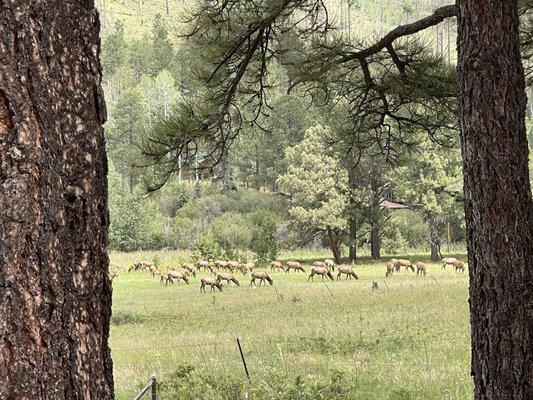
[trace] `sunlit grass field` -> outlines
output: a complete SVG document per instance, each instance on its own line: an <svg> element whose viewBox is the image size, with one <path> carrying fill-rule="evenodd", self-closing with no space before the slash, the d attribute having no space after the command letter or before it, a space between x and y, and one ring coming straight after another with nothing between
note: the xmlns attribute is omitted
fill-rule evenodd
<svg viewBox="0 0 533 400"><path fill-rule="evenodd" d="M468 274L455 273L450 266L443 271L438 264L429 264L428 276L424 277L403 270L385 279L385 261L373 264L366 260L354 266L360 280L323 281L315 276L315 282L307 282L307 274L273 272L274 286L250 287L250 277L235 273L242 286L225 286L222 293L199 293L201 272L188 286L182 283L166 287L147 272L121 272L113 283L113 312L110 343L114 362L116 395L118 399L133 399L138 389L156 372L160 385L160 399L468 399L473 397L469 372L470 348L467 294ZM128 266L135 261L151 261L156 254L164 269L191 260L190 254L174 252L111 253L111 264ZM308 272L313 260L327 258L328 253L312 253L307 251L281 255L281 259L303 261ZM251 381L246 378L236 340L240 338ZM413 261L428 261L425 256L406 256ZM374 280L380 290L371 290ZM464 254L455 256L464 260Z"/></svg>

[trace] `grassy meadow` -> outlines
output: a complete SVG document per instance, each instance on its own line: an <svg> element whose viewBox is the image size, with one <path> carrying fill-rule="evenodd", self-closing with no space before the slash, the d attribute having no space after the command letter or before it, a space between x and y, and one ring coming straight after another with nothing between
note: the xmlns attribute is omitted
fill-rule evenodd
<svg viewBox="0 0 533 400"><path fill-rule="evenodd" d="M155 371L160 382L161 399L441 399L472 399L472 386L469 374L470 349L467 293L468 275L454 272L450 267L443 271L438 264L429 264L427 277L403 271L385 279L385 262L373 264L363 259L355 268L360 280L323 281L315 276L315 282L307 282L307 274L277 272L271 274L275 286L250 287L250 277L235 273L242 286L225 287L223 292L200 294L198 284L203 271L187 285L183 283L166 287L147 272L121 272L113 283L113 312L110 343L113 356L117 399L133 399L137 391ZM156 254L164 269L191 260L190 254L175 252L111 253L111 264L128 266L135 261L152 261ZM293 252L280 258L303 261L307 270L314 260L327 257L328 253ZM236 336L240 337L251 378L250 383L246 378L236 342ZM413 261L428 259L423 256L408 256ZM379 284L379 291L371 290L374 280Z"/></svg>

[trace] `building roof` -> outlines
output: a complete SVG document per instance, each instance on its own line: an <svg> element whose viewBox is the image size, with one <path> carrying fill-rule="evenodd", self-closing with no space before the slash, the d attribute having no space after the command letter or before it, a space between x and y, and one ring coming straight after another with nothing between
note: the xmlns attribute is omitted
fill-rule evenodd
<svg viewBox="0 0 533 400"><path fill-rule="evenodd" d="M409 207L408 205L398 202L396 202L389 200L386 199L382 201L381 204L384 208L393 209L408 209Z"/></svg>

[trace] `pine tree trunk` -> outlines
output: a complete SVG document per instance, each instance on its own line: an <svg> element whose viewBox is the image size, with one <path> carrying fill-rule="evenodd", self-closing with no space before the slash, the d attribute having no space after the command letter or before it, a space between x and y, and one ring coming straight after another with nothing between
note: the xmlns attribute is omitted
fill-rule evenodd
<svg viewBox="0 0 533 400"><path fill-rule="evenodd" d="M113 399L112 363L107 342L111 310L111 287L107 274L108 215L106 174L107 168L102 125L106 114L101 87L101 70L99 62L99 21L93 3L70 0L26 1L2 0L0 7L0 399L11 400Z"/></svg>
<svg viewBox="0 0 533 400"><path fill-rule="evenodd" d="M356 190L358 185L356 171L354 166L354 160L350 159L350 161L347 168L348 172L348 180L350 189L349 194L349 199L350 211L351 215L348 220L349 230L349 261L352 262L356 260L357 256L357 220L354 215L357 207L357 201L355 195Z"/></svg>
<svg viewBox="0 0 533 400"><path fill-rule="evenodd" d="M438 218L439 218L436 214L430 213L427 218L428 222L429 235L429 239L431 248L431 261L436 262L441 260L440 249L440 239L439 235L440 227L438 222Z"/></svg>
<svg viewBox="0 0 533 400"><path fill-rule="evenodd" d="M333 231L331 227L327 226L328 241L334 258L334 262L338 265L342 264L341 263L341 257L337 244L336 240L335 240Z"/></svg>
<svg viewBox="0 0 533 400"><path fill-rule="evenodd" d="M380 246L380 233L379 226L372 226L371 231L371 256L372 260L377 260L381 259Z"/></svg>
<svg viewBox="0 0 533 400"><path fill-rule="evenodd" d="M458 0L459 14L459 29L458 48L459 52L458 75L461 104L460 120L462 145L470 279L470 302L472 337L472 371L475 387L475 399L491 400L496 399L531 400L533 396L533 317L532 311L533 297L533 206L528 173L528 150L525 127L525 111L526 105L524 71L521 62L518 44L517 0L490 0L486 1Z"/></svg>
<svg viewBox="0 0 533 400"><path fill-rule="evenodd" d="M351 262L356 260L357 258L357 222L355 218L350 218L349 221L349 261Z"/></svg>
<svg viewBox="0 0 533 400"><path fill-rule="evenodd" d="M382 173L378 164L378 161L375 160L372 167L372 172L371 187L372 193L371 216L371 239L370 237L371 245L371 256L372 260L379 260L381 257L380 247L381 247L380 229L382 193L383 186L381 176Z"/></svg>

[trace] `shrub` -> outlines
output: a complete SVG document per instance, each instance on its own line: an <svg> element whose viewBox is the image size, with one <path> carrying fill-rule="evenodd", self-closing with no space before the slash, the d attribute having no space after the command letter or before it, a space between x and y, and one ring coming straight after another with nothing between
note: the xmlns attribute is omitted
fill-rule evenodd
<svg viewBox="0 0 533 400"><path fill-rule="evenodd" d="M202 259L210 261L214 261L222 256L222 250L215 238L210 235L201 235L196 242L195 255L196 259Z"/></svg>
<svg viewBox="0 0 533 400"><path fill-rule="evenodd" d="M249 248L252 232L247 219L243 215L232 212L228 212L213 220L211 227L211 233L218 244L224 251L227 257L232 257L235 250L243 250Z"/></svg>
<svg viewBox="0 0 533 400"><path fill-rule="evenodd" d="M254 252L258 261L263 262L276 259L278 252L278 244L276 235L278 218L274 212L267 210L260 210L250 215L250 220L252 224L252 234L250 242L250 250Z"/></svg>

